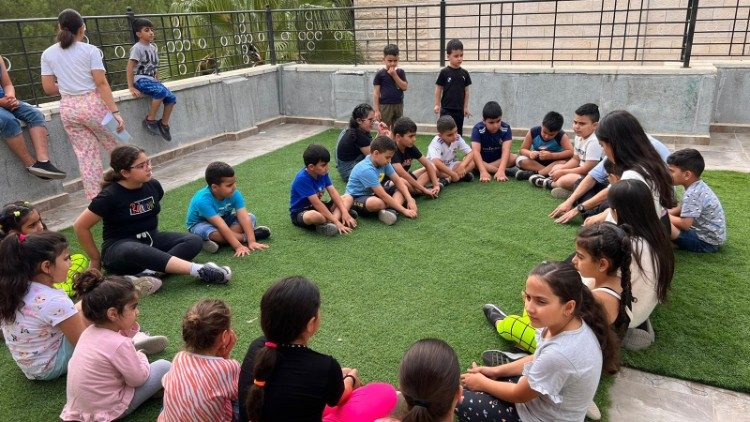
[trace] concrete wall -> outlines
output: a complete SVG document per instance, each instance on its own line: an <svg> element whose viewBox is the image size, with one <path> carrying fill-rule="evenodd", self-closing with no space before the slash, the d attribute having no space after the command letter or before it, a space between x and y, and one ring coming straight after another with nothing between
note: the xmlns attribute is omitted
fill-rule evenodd
<svg viewBox="0 0 750 422"><path fill-rule="evenodd" d="M729 62L716 63L718 80L715 101L716 105L712 122L745 124L746 125L750 124L750 112L749 108L750 98L750 60L743 63Z"/></svg>
<svg viewBox="0 0 750 422"><path fill-rule="evenodd" d="M575 109L586 102L598 103L604 113L617 109L627 109L639 118L649 132L707 137L714 108L716 85L716 69L711 66L697 66L691 69L656 67L570 67L550 68L541 66L531 67L509 67L468 66L473 83L470 89L470 110L474 116L464 121L468 127L480 119L483 105L490 100L498 101L504 109L504 119L513 127L526 128L539 124L546 111L555 110L561 112L569 123ZM329 118L347 121L354 106L361 102L372 103L372 80L378 66L339 67L306 65L286 66L283 72L285 111L290 115ZM436 120L433 113L435 80L438 70L432 66L404 66L410 87L405 94L405 115L422 124L432 124ZM324 104L325 99L330 99L334 104Z"/></svg>
<svg viewBox="0 0 750 422"><path fill-rule="evenodd" d="M278 86L276 66L263 66L255 68L246 69L172 82L165 84L176 93L178 100L170 123L173 140L168 142L147 133L141 123L147 112L149 99L132 99L128 91L116 91L114 95L129 132L133 137L133 143L143 147L149 155L170 155L168 151L181 149L198 141L247 130L265 120L279 116ZM5 203L20 199L38 201L44 198L57 198L64 203L67 191L80 189L78 164L60 120L59 103L47 103L41 109L47 121L51 159L56 166L67 173L68 177L62 181L43 181L29 174L9 150L0 151L0 168L6 176L0 179L0 199ZM106 168L109 154L103 151L102 158Z"/></svg>

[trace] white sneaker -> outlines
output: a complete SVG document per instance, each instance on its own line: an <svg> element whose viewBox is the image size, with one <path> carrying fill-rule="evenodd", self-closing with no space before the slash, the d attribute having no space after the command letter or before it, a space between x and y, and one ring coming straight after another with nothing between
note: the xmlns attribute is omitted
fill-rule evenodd
<svg viewBox="0 0 750 422"><path fill-rule="evenodd" d="M152 276L138 276L128 275L124 277L132 282L138 291L141 298L150 295L154 293L160 289L162 285L162 280L156 277Z"/></svg>
<svg viewBox="0 0 750 422"><path fill-rule="evenodd" d="M333 236L337 235L339 233L338 229L335 224L331 223L332 222L328 222L323 224L319 225L316 226L316 232L322 235L330 237Z"/></svg>
<svg viewBox="0 0 750 422"><path fill-rule="evenodd" d="M383 209L378 212L378 217L380 221L389 226L395 224L398 218L398 217L395 211L388 209Z"/></svg>
<svg viewBox="0 0 750 422"><path fill-rule="evenodd" d="M601 413L599 409L596 404L593 402L588 405L586 414L586 418L590 419L591 420L597 421L601 419Z"/></svg>
<svg viewBox="0 0 750 422"><path fill-rule="evenodd" d="M210 240L204 240L202 246L202 250L207 253L213 254L217 252L219 248L219 246L217 242Z"/></svg>
<svg viewBox="0 0 750 422"><path fill-rule="evenodd" d="M147 333L141 332L137 332L133 338L134 345L137 350L142 350L146 354L155 354L164 351L167 345L168 341L167 337L163 336L151 336Z"/></svg>

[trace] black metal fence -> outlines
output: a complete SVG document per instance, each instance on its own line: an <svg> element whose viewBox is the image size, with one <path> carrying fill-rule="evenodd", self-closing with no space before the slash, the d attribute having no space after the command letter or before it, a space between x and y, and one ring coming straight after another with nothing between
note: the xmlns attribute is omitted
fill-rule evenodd
<svg viewBox="0 0 750 422"><path fill-rule="evenodd" d="M357 64L381 62L383 46L391 42L400 46L402 63L444 64L446 39L458 38L463 41L465 62L507 63L560 64L614 62L639 64L644 63L679 62L688 67L692 58L725 59L750 57L748 30L750 23L750 0L693 0L681 1L615 0L545 0L462 2L444 0L433 5L397 5L339 8L306 7L298 9L229 11L148 15L135 14L129 10L123 15L85 17L87 37L84 41L97 45L101 49L108 77L114 90L127 87L125 71L130 48L136 40L130 25L135 16L153 20L160 57L159 73L162 80L171 80L270 63L274 64L287 62ZM36 104L54 99L40 91L40 55L54 41L56 18L38 19L0 20L0 50L20 98Z"/></svg>

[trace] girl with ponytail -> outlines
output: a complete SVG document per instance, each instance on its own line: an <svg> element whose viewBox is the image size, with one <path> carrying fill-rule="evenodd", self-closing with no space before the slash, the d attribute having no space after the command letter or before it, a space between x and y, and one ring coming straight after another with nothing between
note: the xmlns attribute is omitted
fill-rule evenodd
<svg viewBox="0 0 750 422"><path fill-rule="evenodd" d="M383 122L374 127L377 122L375 118L375 112L369 104L363 103L356 106L352 112L349 123L349 127L341 131L335 147L335 158L338 171L343 181L347 182L350 174L353 168L358 162L363 160L370 152L370 144L372 140L371 130L376 129L380 135L391 136L387 126Z"/></svg>
<svg viewBox="0 0 750 422"><path fill-rule="evenodd" d="M70 265L70 256L66 239L59 233L46 231L32 234L13 233L6 236L0 244L0 322L7 347L14 359L27 378L34 380L52 380L67 372L69 360L84 328L84 321L74 304L64 291L54 288L52 284L65 281Z"/></svg>
<svg viewBox="0 0 750 422"><path fill-rule="evenodd" d="M529 274L524 292L525 309L536 332L537 347L534 354L494 368L474 365L460 378L465 389L463 399L455 411L460 421L504 420L509 421L537 420L578 421L584 420L588 405L593 401L602 370L612 374L619 370L619 341L610 327L604 308L582 282L580 276L572 264L563 262L543 262Z"/></svg>
<svg viewBox="0 0 750 422"><path fill-rule="evenodd" d="M320 327L320 293L317 286L303 277L288 277L278 281L267 290L261 299L260 310L260 323L264 336L257 339L251 344L242 365L239 384L240 420L256 422L279 421L371 422L388 415L395 406L397 399L395 390L390 384L372 383L363 387L356 369L342 368L333 357L316 352L308 347L309 342Z"/></svg>
<svg viewBox="0 0 750 422"><path fill-rule="evenodd" d="M238 339L231 327L231 311L224 301L216 299L203 299L194 304L182 318L182 335L186 348L175 355L171 369L163 379L164 390L163 409L158 418L158 422L197 420L224 422L230 422L237 419L239 410L237 404L240 363L230 358L230 354Z"/></svg>

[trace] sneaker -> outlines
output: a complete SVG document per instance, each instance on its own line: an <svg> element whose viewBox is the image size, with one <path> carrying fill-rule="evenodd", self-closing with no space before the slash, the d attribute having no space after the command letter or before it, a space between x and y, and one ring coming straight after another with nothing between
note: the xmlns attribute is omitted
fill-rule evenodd
<svg viewBox="0 0 750 422"><path fill-rule="evenodd" d="M172 137L170 132L170 128L168 125L164 125L160 119L158 122L158 128L159 132L163 139L167 141L171 141Z"/></svg>
<svg viewBox="0 0 750 422"><path fill-rule="evenodd" d="M229 267L225 266L220 267L212 262L206 262L198 272L199 278L203 281L212 284L226 284L231 278L231 271Z"/></svg>
<svg viewBox="0 0 750 422"><path fill-rule="evenodd" d="M597 421L601 419L601 413L597 405L593 402L588 405L586 413L586 418L590 420Z"/></svg>
<svg viewBox="0 0 750 422"><path fill-rule="evenodd" d="M65 173L58 169L49 161L41 162L43 161L37 161L31 166L27 167L28 171L35 176L36 176L45 180L54 179L63 179L68 175Z"/></svg>
<svg viewBox="0 0 750 422"><path fill-rule="evenodd" d="M154 293L160 289L162 285L162 280L156 277L152 276L142 276L138 277L130 275L125 276L125 278L132 282L138 291L141 298L150 295Z"/></svg>
<svg viewBox="0 0 750 422"><path fill-rule="evenodd" d="M534 186L543 188L552 189L551 184L552 184L552 180L550 178L542 176L537 174L538 175L534 175L529 178L529 182L533 184Z"/></svg>
<svg viewBox="0 0 750 422"><path fill-rule="evenodd" d="M553 182L551 178L545 178L542 184L543 189L552 190L553 188L552 184Z"/></svg>
<svg viewBox="0 0 750 422"><path fill-rule="evenodd" d="M156 136L160 136L160 126L158 121L152 120L144 119L142 123L144 128L152 135Z"/></svg>
<svg viewBox="0 0 750 422"><path fill-rule="evenodd" d="M396 212L390 209L383 209L378 212L378 217L380 221L389 226L395 224L398 218Z"/></svg>
<svg viewBox="0 0 750 422"><path fill-rule="evenodd" d="M520 170L516 172L515 177L517 180L521 181L525 180L529 180L530 177L536 173L534 171L524 170Z"/></svg>
<svg viewBox="0 0 750 422"><path fill-rule="evenodd" d="M465 182L472 182L475 178L474 174L470 172L467 172L465 176L460 179L460 181Z"/></svg>
<svg viewBox="0 0 750 422"><path fill-rule="evenodd" d="M359 215L356 210L352 209L349 209L348 212L351 217L356 220L358 220L359 216Z"/></svg>
<svg viewBox="0 0 750 422"><path fill-rule="evenodd" d="M500 308L493 304L484 304L483 309L484 313L488 321L492 326L493 328L496 327L497 322L507 317L507 316Z"/></svg>
<svg viewBox="0 0 750 422"><path fill-rule="evenodd" d="M440 178L439 180L439 184L441 187L441 189L445 188L450 182L446 179L444 178Z"/></svg>
<svg viewBox="0 0 750 422"><path fill-rule="evenodd" d="M505 170L505 175L510 178L515 178L518 171L519 171L518 167L514 166L513 167L507 168Z"/></svg>
<svg viewBox="0 0 750 422"><path fill-rule="evenodd" d="M528 180L530 184L535 185L533 186L538 186L536 181L539 179L543 179L545 177L543 176L538 174L534 174L530 176Z"/></svg>
<svg viewBox="0 0 750 422"><path fill-rule="evenodd" d="M216 242L209 239L210 240L204 240L202 246L202 250L207 253L213 254L217 252L219 249L219 244Z"/></svg>
<svg viewBox="0 0 750 422"><path fill-rule="evenodd" d="M652 345L655 340L655 334L649 319L641 327L628 329L622 341L622 347L630 351L637 351L642 350ZM645 329L641 328L645 325Z"/></svg>
<svg viewBox="0 0 750 422"><path fill-rule="evenodd" d="M487 350L482 353L482 361L484 366L489 366L491 367L498 366L512 362L522 358L529 355L524 353L515 353L497 350Z"/></svg>
<svg viewBox="0 0 750 422"><path fill-rule="evenodd" d="M256 241L270 238L271 234L271 233L270 229L266 226L257 226L254 230L254 234Z"/></svg>
<svg viewBox="0 0 750 422"><path fill-rule="evenodd" d="M164 351L167 345L168 341L167 337L163 336L151 336L147 333L139 332L133 336L133 342L136 349L142 351L146 354L155 354Z"/></svg>
<svg viewBox="0 0 750 422"><path fill-rule="evenodd" d="M557 187L552 189L551 194L552 197L558 199L567 199L572 193L572 192L566 189L559 187Z"/></svg>
<svg viewBox="0 0 750 422"><path fill-rule="evenodd" d="M327 223L319 225L316 226L316 232L322 235L327 236L329 237L334 236L339 233L338 229L335 224L331 223L332 222L327 222Z"/></svg>

